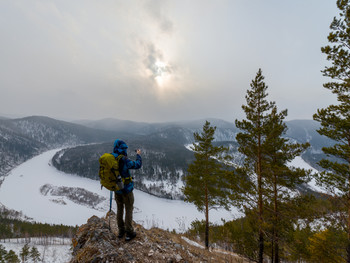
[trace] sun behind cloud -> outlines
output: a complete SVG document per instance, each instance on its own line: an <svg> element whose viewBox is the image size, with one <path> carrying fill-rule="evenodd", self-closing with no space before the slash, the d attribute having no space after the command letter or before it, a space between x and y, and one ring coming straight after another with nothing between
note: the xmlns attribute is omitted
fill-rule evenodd
<svg viewBox="0 0 350 263"><path fill-rule="evenodd" d="M154 65L155 71L154 78L159 86L162 87L163 87L170 81L171 75L171 71L169 65L163 61L157 60Z"/></svg>
<svg viewBox="0 0 350 263"><path fill-rule="evenodd" d="M143 66L146 70L146 75L159 87L163 89L169 86L171 78L174 73L174 69L170 62L168 62L164 54L163 50L158 47L152 43L148 43L143 45L142 51L144 52L142 56L143 58Z"/></svg>

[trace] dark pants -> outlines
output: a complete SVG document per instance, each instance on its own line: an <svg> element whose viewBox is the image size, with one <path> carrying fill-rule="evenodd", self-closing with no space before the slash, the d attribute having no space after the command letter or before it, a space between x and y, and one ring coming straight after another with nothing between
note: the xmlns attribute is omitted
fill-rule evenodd
<svg viewBox="0 0 350 263"><path fill-rule="evenodd" d="M134 197L133 192L128 192L130 193L122 194L115 194L115 197L117 205L117 222L119 230L120 231L127 231L125 232L130 233L134 230L132 225L133 217L133 211ZM124 212L124 207L125 209L125 223L123 218Z"/></svg>

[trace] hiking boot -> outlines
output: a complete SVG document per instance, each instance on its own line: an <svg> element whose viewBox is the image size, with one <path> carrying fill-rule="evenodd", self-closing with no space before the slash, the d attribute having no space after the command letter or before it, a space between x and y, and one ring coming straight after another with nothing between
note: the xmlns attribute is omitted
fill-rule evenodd
<svg viewBox="0 0 350 263"><path fill-rule="evenodd" d="M126 233L126 236L125 241L130 241L134 238L136 237L136 232L130 232Z"/></svg>
<svg viewBox="0 0 350 263"><path fill-rule="evenodd" d="M123 238L125 234L125 230L119 230L118 238Z"/></svg>

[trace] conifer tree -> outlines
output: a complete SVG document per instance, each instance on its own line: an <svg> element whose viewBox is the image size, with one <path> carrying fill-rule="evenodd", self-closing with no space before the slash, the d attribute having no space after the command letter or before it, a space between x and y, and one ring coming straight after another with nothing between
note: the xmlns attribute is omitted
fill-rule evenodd
<svg viewBox="0 0 350 263"><path fill-rule="evenodd" d="M185 178L185 187L182 189L185 196L185 201L194 203L198 210L205 213L205 219L206 223L205 232L205 245L208 250L209 244L209 210L221 207L228 209L228 203L227 201L228 193L225 187L226 184L225 179L225 171L223 168L223 164L217 161L227 149L221 146L214 146L213 143L216 127L211 127L209 122L207 120L203 127L202 134L194 133L195 142L192 148L194 152L195 160L188 166L188 174Z"/></svg>
<svg viewBox="0 0 350 263"><path fill-rule="evenodd" d="M329 45L321 48L322 52L327 55L327 60L331 62L331 66L326 66L322 72L324 76L331 78L331 81L324 84L324 88L328 89L337 96L338 103L322 109L318 109L316 114L314 114L314 120L320 122L321 128L317 131L322 135L324 135L336 142L332 147L324 147L323 150L326 155L337 157L338 161L323 159L318 164L326 170L319 175L318 182L321 184L334 196L341 199L343 204L340 214L346 214L344 231L347 232L348 239L347 244L347 262L350 262L350 4L349 0L337 0L337 6L340 11L339 16L334 18L330 26L331 31L328 36Z"/></svg>
<svg viewBox="0 0 350 263"><path fill-rule="evenodd" d="M30 255L29 255L33 263L39 262L40 260L40 254L38 250L35 246L33 246L30 251Z"/></svg>
<svg viewBox="0 0 350 263"><path fill-rule="evenodd" d="M30 252L30 248L28 244L26 243L23 247L20 253L20 256L22 260L22 262L26 262L28 260Z"/></svg>
<svg viewBox="0 0 350 263"><path fill-rule="evenodd" d="M238 149L245 157L244 166L236 169L231 183L232 189L231 197L235 205L243 206L247 212L253 211L257 211L258 223L258 243L259 249L257 261L263 263L264 249L264 237L269 237L271 242L271 256L272 262L280 262L279 251L280 251L279 244L282 231L291 226L291 219L290 215L283 217L283 213L287 211L287 202L290 209L292 202L290 202L290 191L296 191L296 186L308 179L308 173L302 169L290 168L287 164L308 147L308 143L303 145L295 143L291 143L288 139L284 137L287 129L284 120L287 115L287 110L279 112L274 102L267 101L267 88L260 68L251 84L251 89L247 91L246 99L247 104L242 106L247 118L241 121L236 120L236 126L241 132L237 134L236 138L239 145Z"/></svg>
<svg viewBox="0 0 350 263"><path fill-rule="evenodd" d="M263 191L264 187L263 176L263 144L266 137L266 124L268 120L268 116L274 104L273 102L268 102L266 98L268 94L267 89L261 69L259 69L255 77L250 84L251 89L247 90L247 95L245 96L247 104L242 106L247 118L240 121L236 120L235 123L237 128L238 128L242 131L237 134L236 138L239 145L238 149L245 157L244 167L237 169L237 173L241 174L243 178L249 179L256 178L256 180L245 180L233 183L242 188L238 192L244 193L243 202L249 204L257 209L258 217L258 242L259 246L258 253L258 262L263 263L264 245L263 220ZM238 200L241 199L237 196L232 199ZM247 174L249 178L245 178Z"/></svg>
<svg viewBox="0 0 350 263"><path fill-rule="evenodd" d="M20 260L17 255L13 250L10 250L5 256L5 262L8 263L20 263Z"/></svg>
<svg viewBox="0 0 350 263"><path fill-rule="evenodd" d="M7 253L7 252L4 246L0 244L0 263L5 263L5 257Z"/></svg>
<svg viewBox="0 0 350 263"><path fill-rule="evenodd" d="M289 201L291 193L296 193L296 187L308 180L308 172L302 169L289 167L287 163L291 161L297 156L301 154L309 145L308 143L304 144L293 143L288 139L284 137L287 129L284 119L287 115L287 110L278 113L275 105L267 119L264 133L266 136L264 143L262 144L263 166L266 187L265 192L266 198L271 208L266 210L270 215L270 220L266 220L271 227L271 263L276 263L280 262L280 246L281 235L284 229L290 227L293 216L288 211L293 203Z"/></svg>

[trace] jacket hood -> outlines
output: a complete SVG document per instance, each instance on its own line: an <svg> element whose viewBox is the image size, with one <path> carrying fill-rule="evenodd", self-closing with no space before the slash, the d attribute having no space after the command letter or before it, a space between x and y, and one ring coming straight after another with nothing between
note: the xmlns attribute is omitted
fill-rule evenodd
<svg viewBox="0 0 350 263"><path fill-rule="evenodd" d="M127 144L123 141L118 139L116 140L115 140L114 144L113 153L119 155L121 154L127 156L127 151L128 147Z"/></svg>

